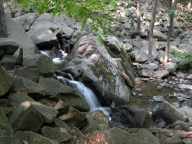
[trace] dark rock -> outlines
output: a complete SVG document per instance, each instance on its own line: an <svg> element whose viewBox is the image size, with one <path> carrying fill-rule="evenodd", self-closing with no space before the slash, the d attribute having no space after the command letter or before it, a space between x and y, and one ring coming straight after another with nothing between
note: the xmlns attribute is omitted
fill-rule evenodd
<svg viewBox="0 0 192 144"><path fill-rule="evenodd" d="M64 121L68 124L73 127L76 127L80 129L84 128L87 124L87 121L85 113L83 113L72 107L70 107L68 113L65 114L59 117L59 119Z"/></svg>
<svg viewBox="0 0 192 144"><path fill-rule="evenodd" d="M1 63L0 61L1 65L5 67L5 68L10 70L15 68L17 60L17 58L13 56L4 56L1 61Z"/></svg>
<svg viewBox="0 0 192 144"><path fill-rule="evenodd" d="M43 127L42 130L43 137L44 136L53 140L57 141L58 143L62 143L69 142L72 138L72 136L69 132L69 131L64 128L60 127L53 127L55 128L49 127Z"/></svg>
<svg viewBox="0 0 192 144"><path fill-rule="evenodd" d="M17 144L20 144L24 142L30 144L59 144L59 143L48 138L44 137L41 135L30 131L26 131L22 132L23 131L18 131L18 133L17 131L15 135L16 141L14 142L18 142L15 144L19 143Z"/></svg>
<svg viewBox="0 0 192 144"><path fill-rule="evenodd" d="M37 102L31 101L24 101L17 107L16 108L13 112L10 118L10 121L14 128L14 129L19 130L25 130L38 131L44 122L49 123L53 122L57 115L57 111L54 109L50 107L44 105ZM29 124L30 122L30 126Z"/></svg>
<svg viewBox="0 0 192 144"><path fill-rule="evenodd" d="M2 96L6 94L10 89L12 85L13 81L13 80L9 74L7 74L9 73L5 71L3 67L0 66L0 96Z"/></svg>
<svg viewBox="0 0 192 144"><path fill-rule="evenodd" d="M8 38L0 38L0 54L4 54L2 55L0 55L0 57L4 56L5 55L12 55L16 52L19 47L19 44L13 40Z"/></svg>
<svg viewBox="0 0 192 144"><path fill-rule="evenodd" d="M34 66L28 66L30 67L26 66L24 67L18 68L15 70L15 74L18 76L20 76L33 81L36 82L38 81L40 76L38 68Z"/></svg>
<svg viewBox="0 0 192 144"><path fill-rule="evenodd" d="M137 128L144 127L145 118L146 116L146 112L142 109L132 107L122 106L121 107L117 107L112 109L112 116L111 125L114 126L122 127Z"/></svg>
<svg viewBox="0 0 192 144"><path fill-rule="evenodd" d="M20 91L27 92L29 94L35 94L39 97L40 95L41 97L44 96L45 92L45 91L44 87L37 83L36 83L33 81L22 77L16 76L14 80L13 86L13 90L16 91Z"/></svg>

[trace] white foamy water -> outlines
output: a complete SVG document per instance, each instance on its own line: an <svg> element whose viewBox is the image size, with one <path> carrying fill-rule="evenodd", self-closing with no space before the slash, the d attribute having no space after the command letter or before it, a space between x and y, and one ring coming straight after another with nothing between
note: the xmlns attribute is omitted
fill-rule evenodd
<svg viewBox="0 0 192 144"><path fill-rule="evenodd" d="M101 111L102 112L110 119L108 120L112 119L110 117L110 111L109 113L110 109L109 108L105 108L101 106L100 102L98 101L97 97L93 91L89 88L87 87L81 82L73 80L69 80L64 78L61 76L57 76L57 79L59 79L65 82L65 84L67 80L67 82L70 86L76 90L83 96L84 96L85 99L89 106L91 112Z"/></svg>
<svg viewBox="0 0 192 144"><path fill-rule="evenodd" d="M57 56L56 54L52 56L50 51L41 51L39 52L43 55L49 56L48 57L52 58L53 63L57 64L61 64L64 60L64 59L67 55L68 54L63 51L64 50L59 50Z"/></svg>

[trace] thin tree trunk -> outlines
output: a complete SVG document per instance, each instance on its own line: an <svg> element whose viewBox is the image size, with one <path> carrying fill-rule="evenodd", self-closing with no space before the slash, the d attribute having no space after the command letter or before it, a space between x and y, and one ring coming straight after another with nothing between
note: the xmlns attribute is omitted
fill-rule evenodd
<svg viewBox="0 0 192 144"><path fill-rule="evenodd" d="M158 1L160 0L154 0L153 4L152 17L149 29L148 40L149 38L148 52L149 60L153 59L152 58L152 54L153 44L153 31L156 17L157 11Z"/></svg>
<svg viewBox="0 0 192 144"><path fill-rule="evenodd" d="M140 35L141 29L141 15L140 4L140 0L137 0L137 8L136 12L137 18L137 28L136 33L137 31L138 35Z"/></svg>
<svg viewBox="0 0 192 144"><path fill-rule="evenodd" d="M169 22L170 20L169 24L168 35L167 42L167 46L165 50L164 63L168 62L169 60L170 47L172 32L173 32L174 20L175 14L174 13L176 12L174 12L176 8L176 0L171 0L171 6L170 10L171 10L169 14L169 20L170 18Z"/></svg>
<svg viewBox="0 0 192 144"><path fill-rule="evenodd" d="M8 33L7 35L7 29L5 20L5 16L3 4L3 0L0 0L0 38L3 37L7 37Z"/></svg>

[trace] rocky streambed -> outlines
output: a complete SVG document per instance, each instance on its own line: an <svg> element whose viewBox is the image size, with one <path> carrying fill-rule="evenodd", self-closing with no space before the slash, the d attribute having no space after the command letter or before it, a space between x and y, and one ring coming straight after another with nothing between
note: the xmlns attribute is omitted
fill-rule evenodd
<svg viewBox="0 0 192 144"><path fill-rule="evenodd" d="M40 15L33 13L28 13L21 16L7 19L9 38L0 38L0 56L1 60L0 75L0 143L5 144L100 144L108 143L113 144L178 144L191 143L191 122L192 118L191 111L191 74L187 73L173 71L177 63L174 61L164 69L161 69L160 60L160 54L163 52L162 43L164 35L158 35L159 43L160 46L154 62L150 63L146 63L146 39L134 39L120 40L114 36L109 36L103 44L98 41L95 34L86 31L82 32L78 23L65 16L55 17L48 14ZM133 64L136 68L138 73L136 80L131 60L132 55L135 60ZM154 81L147 78L154 76ZM57 37L61 36L61 42ZM170 73L173 74L167 78Z"/></svg>

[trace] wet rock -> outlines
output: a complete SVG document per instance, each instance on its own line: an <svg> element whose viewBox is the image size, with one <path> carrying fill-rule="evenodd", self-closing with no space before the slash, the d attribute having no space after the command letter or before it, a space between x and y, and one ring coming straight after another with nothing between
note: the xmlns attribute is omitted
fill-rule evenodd
<svg viewBox="0 0 192 144"><path fill-rule="evenodd" d="M12 85L13 81L13 80L10 75L9 75L7 71L6 72L4 68L0 66L0 96L2 96L6 94L10 89Z"/></svg>
<svg viewBox="0 0 192 144"><path fill-rule="evenodd" d="M178 109L165 100L163 99L159 100L155 100L153 103L153 116L154 120L163 119L167 124L171 124L179 120L182 121L186 121L186 120L185 116L181 113L180 113Z"/></svg>
<svg viewBox="0 0 192 144"><path fill-rule="evenodd" d="M0 57L4 56L5 55L12 55L16 52L19 47L19 44L13 40L9 38L0 38Z"/></svg>
<svg viewBox="0 0 192 144"><path fill-rule="evenodd" d="M101 131L105 130L109 128L109 124L108 117L107 117L101 112L95 112L91 113L88 113L87 115L88 125L85 131L87 132L85 133L91 133L97 131Z"/></svg>
<svg viewBox="0 0 192 144"><path fill-rule="evenodd" d="M25 130L38 131L44 122L49 123L53 122L53 121L57 115L57 111L56 110L52 108L41 104L37 102L24 101L14 110L10 118L10 121L15 130ZM30 126L29 124L30 122Z"/></svg>
<svg viewBox="0 0 192 144"><path fill-rule="evenodd" d="M62 143L69 142L72 138L72 136L69 132L69 131L64 128L58 127L53 127L55 128L49 127L44 127L43 126L42 131L43 136L44 136L58 142L58 143Z"/></svg>
<svg viewBox="0 0 192 144"><path fill-rule="evenodd" d="M49 56L42 55L42 57L41 55L37 63L38 67L37 65L40 74L45 75L50 75L54 73L55 71L55 67L51 59L52 58L47 57Z"/></svg>
<svg viewBox="0 0 192 144"><path fill-rule="evenodd" d="M48 138L44 137L41 135L30 131L26 131L22 132L23 131L19 131L17 132L16 132L15 136L16 140L15 142L19 144L23 143L34 144L59 144L59 143Z"/></svg>

